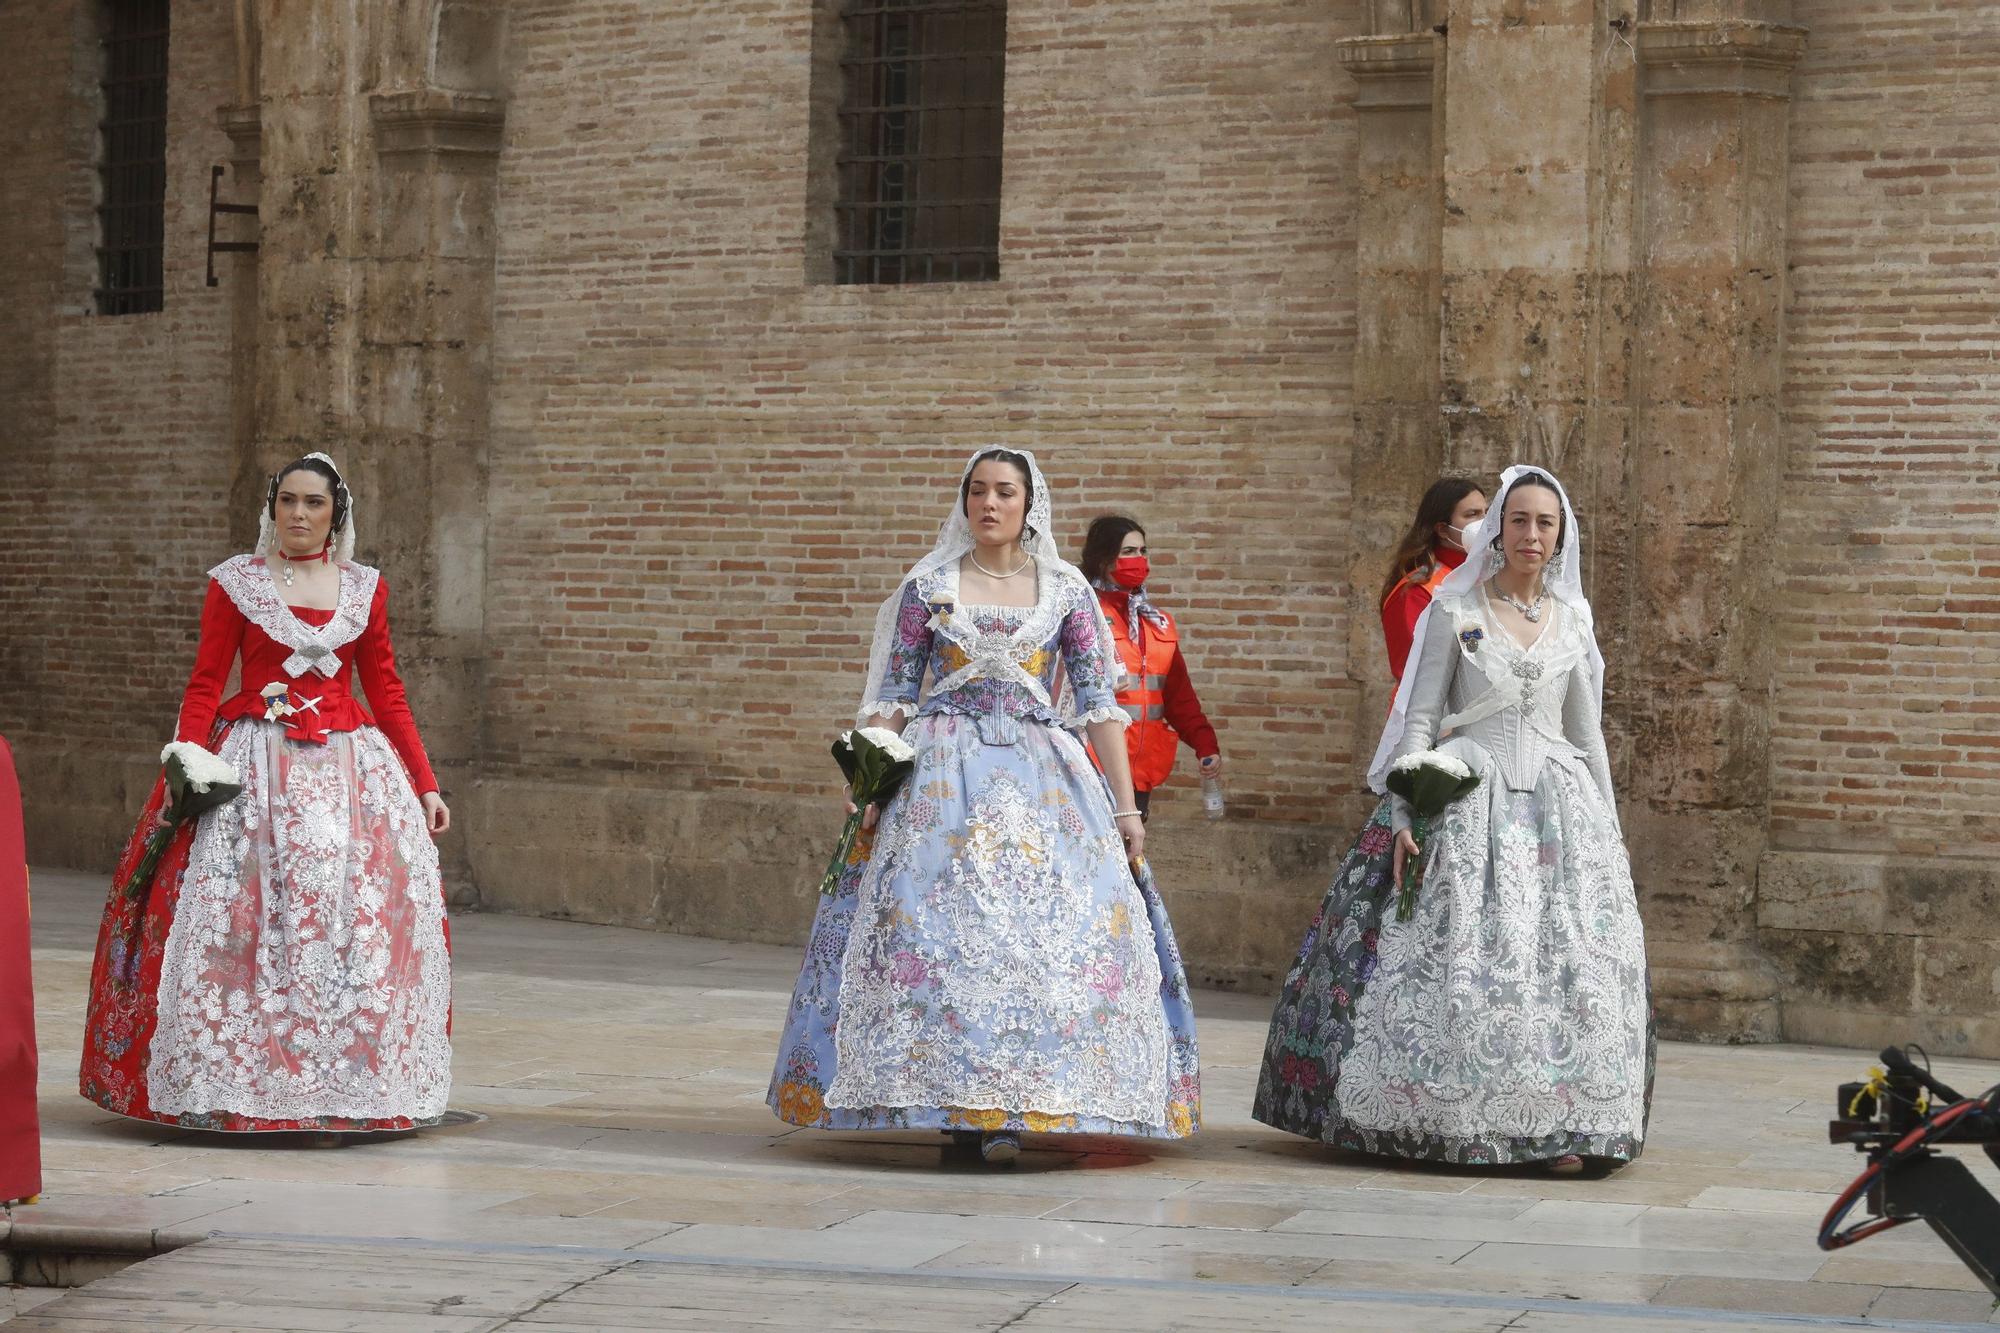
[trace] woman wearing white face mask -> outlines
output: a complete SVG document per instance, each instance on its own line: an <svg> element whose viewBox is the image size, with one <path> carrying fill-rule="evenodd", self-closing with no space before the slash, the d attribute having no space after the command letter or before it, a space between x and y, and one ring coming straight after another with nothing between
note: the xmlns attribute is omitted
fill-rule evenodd
<svg viewBox="0 0 2000 1333"><path fill-rule="evenodd" d="M1439 586L1466 558L1468 532L1486 513L1488 499L1481 488L1468 478L1444 478L1432 484L1420 502L1415 518L1396 549L1380 595L1382 623L1392 678L1400 682L1411 647L1415 626Z"/></svg>
<svg viewBox="0 0 2000 1333"><path fill-rule="evenodd" d="M1418 861L1408 804L1386 796L1337 874L1281 992L1271 1026L1253 1115L1267 1124L1351 1150L1460 1164L1538 1163L1562 1175L1636 1158L1645 1138L1653 1051L1644 942L1599 719L1603 666L1579 572L1582 536L1561 486L1545 472L1516 466L1501 476L1500 505L1474 528L1471 557L1443 584L1419 625L1414 652L1368 777L1380 793L1392 768L1434 748L1478 776L1479 784L1435 816ZM1406 876L1421 875L1409 920L1398 920L1397 892Z"/></svg>

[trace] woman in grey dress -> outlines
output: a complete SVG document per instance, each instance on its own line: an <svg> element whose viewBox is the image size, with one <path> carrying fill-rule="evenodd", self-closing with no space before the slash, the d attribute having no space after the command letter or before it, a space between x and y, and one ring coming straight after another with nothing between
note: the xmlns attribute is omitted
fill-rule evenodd
<svg viewBox="0 0 2000 1333"><path fill-rule="evenodd" d="M1433 750L1465 763L1482 781L1434 820L1419 859L1407 803L1387 795L1343 864L1286 980L1269 1034L1254 1114L1271 1125L1361 1152L1461 1163L1541 1163L1564 1174L1637 1157L1645 1134L1653 1050L1643 936L1599 719L1603 666L1580 576L1581 534L1562 487L1547 473L1516 465L1501 477L1500 500L1474 530L1470 558L1446 580L1418 626L1411 660L1369 775L1379 793L1393 765ZM1403 876L1422 874L1410 921L1398 921L1393 905Z"/></svg>

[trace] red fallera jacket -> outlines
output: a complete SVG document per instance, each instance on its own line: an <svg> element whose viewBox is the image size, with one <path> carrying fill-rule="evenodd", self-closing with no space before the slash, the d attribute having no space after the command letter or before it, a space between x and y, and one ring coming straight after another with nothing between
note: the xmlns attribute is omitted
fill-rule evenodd
<svg viewBox="0 0 2000 1333"><path fill-rule="evenodd" d="M1408 574L1392 589L1381 608L1381 619L1392 677L1400 683L1411 650L1417 621L1433 599L1437 588L1451 572L1464 562L1467 553L1459 548L1439 545L1433 549L1434 566L1427 578L1419 580Z"/></svg>
<svg viewBox="0 0 2000 1333"><path fill-rule="evenodd" d="M1179 646L1177 626L1169 615L1164 629L1141 617L1139 643L1132 642L1127 622L1127 594L1099 589L1098 595L1127 673L1127 687L1116 696L1132 720L1125 733L1135 792L1151 791L1164 783L1174 767L1179 742L1185 740L1201 759L1219 753L1219 743L1194 690Z"/></svg>
<svg viewBox="0 0 2000 1333"><path fill-rule="evenodd" d="M296 739L324 741L331 733L353 731L364 725L377 725L400 757L418 796L439 788L419 735L396 664L387 617L387 581L376 579L365 627L357 638L335 650L340 666L331 678L311 670L296 678L283 669L294 650L276 641L245 615L219 581L211 579L204 606L196 662L185 693L176 735L181 740L207 745L214 722L266 715L265 686L285 682L300 711L285 718L288 734ZM338 611L288 606L289 613L308 625L321 628L333 620ZM222 696L238 653L242 657L241 690L225 700ZM357 668L375 717L352 694L352 679Z"/></svg>

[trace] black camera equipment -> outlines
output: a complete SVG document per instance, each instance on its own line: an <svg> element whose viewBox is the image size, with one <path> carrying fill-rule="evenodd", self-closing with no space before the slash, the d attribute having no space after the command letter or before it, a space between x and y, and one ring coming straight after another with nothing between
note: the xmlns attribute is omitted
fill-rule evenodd
<svg viewBox="0 0 2000 1333"><path fill-rule="evenodd" d="M1869 1159L1869 1166L1841 1193L1821 1224L1817 1243L1824 1251L1838 1249L1909 1221L1924 1220L1996 1297L2000 1299L2000 1204L1962 1161L1939 1153L1936 1145L1983 1145L1987 1156L2000 1166L2000 1084L1976 1097L1965 1098L1924 1067L1914 1064L1907 1052L1924 1055L1920 1047L1888 1048L1867 1082L1840 1085L1836 1119L1829 1124L1830 1142L1851 1144ZM1840 1230L1845 1217L1864 1196L1873 1220Z"/></svg>

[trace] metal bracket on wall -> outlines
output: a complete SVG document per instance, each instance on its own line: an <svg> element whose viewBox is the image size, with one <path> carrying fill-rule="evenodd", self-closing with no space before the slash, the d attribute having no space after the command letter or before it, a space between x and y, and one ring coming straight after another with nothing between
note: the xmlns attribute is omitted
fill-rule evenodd
<svg viewBox="0 0 2000 1333"><path fill-rule="evenodd" d="M218 200L219 183L225 172L224 166L216 165L212 167L208 228L206 286L215 287L220 284L214 266L214 256L218 253L256 253L260 245L255 241L217 241L215 236L217 214L241 214L255 217L259 211L256 205L224 203Z"/></svg>

